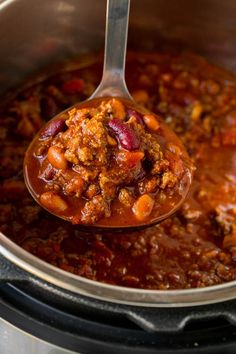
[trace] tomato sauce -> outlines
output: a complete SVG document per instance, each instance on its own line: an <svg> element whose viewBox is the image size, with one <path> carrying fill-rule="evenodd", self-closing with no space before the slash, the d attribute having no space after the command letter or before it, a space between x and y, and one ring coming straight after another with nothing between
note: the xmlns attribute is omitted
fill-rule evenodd
<svg viewBox="0 0 236 354"><path fill-rule="evenodd" d="M81 276L101 282L124 286L148 289L178 289L202 287L223 283L236 279L236 90L236 79L234 75L209 63L204 59L189 53L157 53L147 54L138 52L128 54L126 74L128 88L136 101L151 111L162 116L167 124L172 128L181 139L196 167L193 183L188 197L179 211L174 215L158 225L140 231L115 233L85 232L80 227L72 225L51 215L38 206L25 187L22 170L24 155L28 144L45 122L64 109L90 96L100 81L102 70L102 59L94 58L94 62L82 67L72 70L68 67L40 82L20 91L14 98L2 106L0 117L0 230L23 248L52 265Z"/></svg>

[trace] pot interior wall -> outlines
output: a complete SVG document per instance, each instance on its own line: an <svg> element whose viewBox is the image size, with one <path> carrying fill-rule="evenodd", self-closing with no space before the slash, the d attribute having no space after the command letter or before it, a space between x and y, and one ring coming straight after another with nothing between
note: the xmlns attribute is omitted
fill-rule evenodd
<svg viewBox="0 0 236 354"><path fill-rule="evenodd" d="M8 89L16 86L33 73L54 62L60 62L79 55L100 50L104 43L105 16L106 0L85 0L43 0L39 1L29 0L2 0L0 4L0 13L1 23L0 30L1 46L0 67L0 95ZM157 49L165 42L173 42L202 54L215 63L236 71L236 63L234 59L236 55L235 39L236 35L236 2L232 0L225 1L217 0L157 0L136 0L131 2L131 12L129 38L129 47L148 50Z"/></svg>

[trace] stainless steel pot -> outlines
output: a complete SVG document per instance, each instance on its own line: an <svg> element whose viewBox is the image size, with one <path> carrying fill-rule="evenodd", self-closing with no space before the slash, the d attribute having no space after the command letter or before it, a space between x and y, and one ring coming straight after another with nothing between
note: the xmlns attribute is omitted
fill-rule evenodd
<svg viewBox="0 0 236 354"><path fill-rule="evenodd" d="M1 45L0 68L0 93L4 93L11 87L18 85L28 76L51 63L65 60L76 55L93 52L102 48L104 40L105 0L49 0L7 0L0 2L0 14L1 22L0 31ZM173 0L169 1L163 0L134 0L131 5L131 14L129 40L129 47L149 49L156 48L163 40L177 42L204 55L214 62L236 71L236 63L234 59L236 52L235 40L236 34L236 2L229 0L225 2L218 0ZM91 298L105 300L109 302L152 307L183 307L224 301L235 298L236 281L202 289L161 291L152 291L113 286L96 282L65 272L46 263L28 253L0 233L0 253L9 260L28 273L33 282L38 278L75 294L81 294ZM2 269L0 274L4 275Z"/></svg>

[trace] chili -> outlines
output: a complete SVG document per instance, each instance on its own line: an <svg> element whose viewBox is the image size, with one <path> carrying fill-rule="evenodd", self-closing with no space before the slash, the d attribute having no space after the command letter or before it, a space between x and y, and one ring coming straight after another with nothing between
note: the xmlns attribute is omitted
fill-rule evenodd
<svg viewBox="0 0 236 354"><path fill-rule="evenodd" d="M51 215L38 206L28 192L23 182L22 167L25 150L33 137L46 121L69 106L88 97L99 83L102 71L102 59L95 57L94 62L75 70L66 69L28 88L23 89L2 107L0 115L0 180L0 230L23 248L52 265L81 276L94 280L111 284L148 289L176 289L204 287L236 280L236 84L235 75L208 63L205 59L190 53L177 53L169 52L147 54L137 52L129 54L127 60L127 83L131 94L150 110L162 116L170 127L178 134L188 151L196 166L196 170L189 196L177 214L167 219L157 226L134 232L112 233L89 233ZM139 187L143 195L149 195L151 189L155 187L156 181L150 178L147 184L140 180ZM119 198L129 204L133 205L133 197L125 187L119 191ZM97 184L91 184L85 192L89 199L98 194ZM50 168L44 171L47 180L53 179L55 170ZM116 145L117 141L112 135L109 141ZM179 161L172 158L172 164L178 166ZM169 150L169 154L176 155L175 148ZM93 171L86 171L88 178L93 175ZM80 185L83 182L79 179L73 183ZM38 153L44 154L45 145ZM136 157L142 160L142 154ZM57 124L54 131L57 135ZM134 164L131 157L130 164Z"/></svg>

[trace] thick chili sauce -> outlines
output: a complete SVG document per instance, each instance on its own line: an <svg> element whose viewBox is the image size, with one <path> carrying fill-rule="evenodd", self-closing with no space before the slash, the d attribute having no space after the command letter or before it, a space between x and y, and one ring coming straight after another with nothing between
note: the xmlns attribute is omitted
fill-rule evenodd
<svg viewBox="0 0 236 354"><path fill-rule="evenodd" d="M159 54L129 53L127 61L127 84L135 100L155 113L160 114L181 139L196 167L193 183L188 197L182 207L177 213L160 224L140 231L118 233L87 233L74 226L51 215L38 206L29 194L23 182L22 166L25 151L32 138L44 123L59 112L77 102L86 99L93 91L99 82L102 69L102 60L97 59L91 64L80 69L70 71L67 67L62 72L21 91L1 109L0 124L0 230L26 250L61 269L95 280L112 284L149 289L176 289L201 287L223 283L236 279L236 91L236 80L235 76L208 63L200 57L190 54Z"/></svg>
<svg viewBox="0 0 236 354"><path fill-rule="evenodd" d="M103 98L86 101L72 108L51 120L40 131L27 150L24 162L24 174L30 190L33 196L41 205L52 213L61 217L75 224L86 224L107 227L131 227L150 224L158 218L164 219L175 211L186 195L190 184L192 170L190 160L180 141L159 116L153 114L148 111L140 112L132 102L119 98Z"/></svg>

